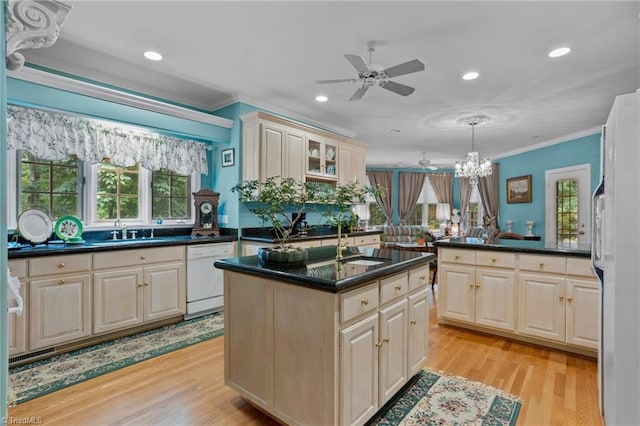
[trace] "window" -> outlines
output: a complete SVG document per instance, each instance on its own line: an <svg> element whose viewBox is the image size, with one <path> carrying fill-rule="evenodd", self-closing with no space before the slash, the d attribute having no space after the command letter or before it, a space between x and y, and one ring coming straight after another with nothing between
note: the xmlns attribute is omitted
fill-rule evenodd
<svg viewBox="0 0 640 426"><path fill-rule="evenodd" d="M560 179L556 181L556 213L557 217L556 238L557 243L562 244L576 244L578 240L578 183L576 179Z"/></svg>
<svg viewBox="0 0 640 426"><path fill-rule="evenodd" d="M411 222L406 222L409 224L421 225L426 224L432 230L439 230L439 221L435 219L436 212L437 198L429 180L425 174L425 180L421 194L417 202L416 209L412 215L411 218L415 217L416 211L420 211L420 217Z"/></svg>
<svg viewBox="0 0 640 426"><path fill-rule="evenodd" d="M465 230L470 228L475 227L483 226L482 219L483 215L483 211L480 194L477 185L473 185L470 196L468 207L466 214L466 226Z"/></svg>
<svg viewBox="0 0 640 426"><path fill-rule="evenodd" d="M409 225L422 225L422 221L423 215L422 213L423 205L418 203L414 209L412 213L406 220L406 224Z"/></svg>
<svg viewBox="0 0 640 426"><path fill-rule="evenodd" d="M591 165L588 163L545 171L545 208L544 237L547 244L558 244L564 246L575 246L579 244L589 244L591 237L591 211L590 207L591 195ZM533 221L534 217L522 218Z"/></svg>
<svg viewBox="0 0 640 426"><path fill-rule="evenodd" d="M140 217L139 210L139 168L137 165L124 168L112 165L108 160L104 160L100 165L97 172L96 217L97 221L111 221L117 219L134 219Z"/></svg>
<svg viewBox="0 0 640 426"><path fill-rule="evenodd" d="M190 180L188 176L180 175L165 169L152 173L152 219L188 219L190 216L190 204L191 199L189 186Z"/></svg>
<svg viewBox="0 0 640 426"><path fill-rule="evenodd" d="M369 211L370 217L368 222L369 226L382 225L387 225L387 220L385 215L380 207L375 201L371 203L366 203L369 207Z"/></svg>
<svg viewBox="0 0 640 426"><path fill-rule="evenodd" d="M60 161L40 160L27 151L19 151L19 163L20 171L18 213L33 208L41 209L54 219L67 215L75 215L81 217L81 199L79 191L80 173L78 166L78 162L75 157Z"/></svg>

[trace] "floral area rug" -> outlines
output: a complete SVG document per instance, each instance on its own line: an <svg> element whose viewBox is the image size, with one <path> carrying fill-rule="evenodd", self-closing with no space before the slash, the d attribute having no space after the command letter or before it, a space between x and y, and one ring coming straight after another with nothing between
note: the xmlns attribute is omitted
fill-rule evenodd
<svg viewBox="0 0 640 426"><path fill-rule="evenodd" d="M501 390L476 382L472 382L462 377L440 374L430 370L424 370L417 374L417 380L413 381L407 386L370 421L369 425L389 426L395 425L515 425L521 406L520 399Z"/></svg>
<svg viewBox="0 0 640 426"><path fill-rule="evenodd" d="M223 316L220 312L158 328L52 357L9 369L9 387L14 397L13 404L18 404L75 384L151 358L222 335L223 331Z"/></svg>

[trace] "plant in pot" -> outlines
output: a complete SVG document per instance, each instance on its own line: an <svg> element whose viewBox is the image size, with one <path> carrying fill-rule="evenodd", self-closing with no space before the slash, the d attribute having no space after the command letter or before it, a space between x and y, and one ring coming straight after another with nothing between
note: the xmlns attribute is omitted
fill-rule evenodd
<svg viewBox="0 0 640 426"><path fill-rule="evenodd" d="M246 181L233 187L232 191L238 193L240 201L246 204L247 208L263 222L272 226L278 243L277 247L260 249L258 255L262 263L269 263L293 266L303 264L307 258L306 250L289 245L290 238L297 222L303 218L301 214L304 210L307 203L313 201L315 192L312 186L293 178L283 178L276 176L267 178L265 181L251 180Z"/></svg>

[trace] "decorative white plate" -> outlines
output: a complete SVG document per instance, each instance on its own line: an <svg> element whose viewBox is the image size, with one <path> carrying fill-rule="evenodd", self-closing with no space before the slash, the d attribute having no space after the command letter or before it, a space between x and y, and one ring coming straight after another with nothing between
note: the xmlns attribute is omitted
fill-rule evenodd
<svg viewBox="0 0 640 426"><path fill-rule="evenodd" d="M63 216L57 220L56 224L54 229L56 234L59 238L63 240L67 240L71 238L79 237L82 235L83 227L81 221L77 217L73 216Z"/></svg>
<svg viewBox="0 0 640 426"><path fill-rule="evenodd" d="M18 219L18 228L22 237L33 243L41 243L46 241L50 238L53 228L52 222L48 215L43 211L38 209L28 209L21 214Z"/></svg>

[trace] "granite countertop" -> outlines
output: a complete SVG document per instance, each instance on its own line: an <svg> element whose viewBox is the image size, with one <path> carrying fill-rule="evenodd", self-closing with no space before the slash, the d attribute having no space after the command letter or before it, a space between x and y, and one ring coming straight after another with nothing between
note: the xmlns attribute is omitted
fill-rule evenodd
<svg viewBox="0 0 640 426"><path fill-rule="evenodd" d="M305 241L332 238L337 238L337 231L327 230L312 230L305 236L295 235L290 238L290 242L294 243L298 241ZM260 231L248 233L245 231L240 239L241 240L275 244L281 240L275 238L273 234L266 231ZM356 236L381 234L382 230L372 230L363 230L351 232L342 232L342 235L347 237Z"/></svg>
<svg viewBox="0 0 640 426"><path fill-rule="evenodd" d="M587 257L591 257L591 249L590 244L580 244L568 246L558 245L546 245L543 241L523 240L515 240L505 239L494 242L481 238L459 237L453 237L446 239L438 240L434 242L434 247L451 248L463 248L512 252L539 254Z"/></svg>
<svg viewBox="0 0 640 426"><path fill-rule="evenodd" d="M237 241L237 236L233 235L222 235L218 237L192 237L189 235L172 236L149 238L142 238L122 240L87 240L78 244L72 244L59 240L48 241L48 244L38 244L34 246L27 244L14 245L9 244L8 259L26 258L46 256L85 253L131 249L184 245L206 244Z"/></svg>
<svg viewBox="0 0 640 426"><path fill-rule="evenodd" d="M306 264L299 267L286 268L271 266L263 266L256 255L218 260L213 264L218 268L265 278L269 278L327 292L337 293L363 285L381 277L404 271L408 269L427 264L436 259L435 254L406 251L400 251L392 249L375 249L369 248L347 247L343 255L344 259L339 262L335 259L336 253L336 245L307 249L308 257Z"/></svg>

